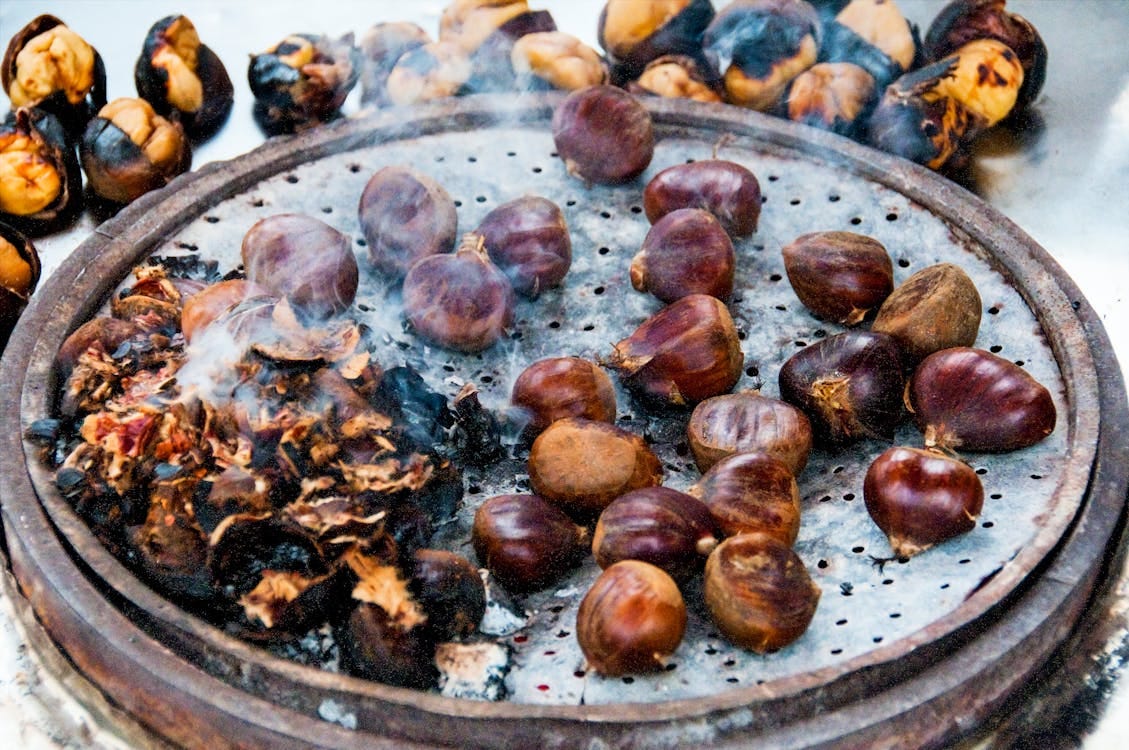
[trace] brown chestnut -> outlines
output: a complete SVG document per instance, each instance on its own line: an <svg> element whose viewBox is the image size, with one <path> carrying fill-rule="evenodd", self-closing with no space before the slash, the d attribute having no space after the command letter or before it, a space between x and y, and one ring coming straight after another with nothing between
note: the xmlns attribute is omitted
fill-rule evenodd
<svg viewBox="0 0 1129 750"><path fill-rule="evenodd" d="M549 586L578 564L587 552L588 531L574 522L562 511L537 495L525 494L494 496L481 504L475 513L471 535L471 540L478 560L505 589L514 592L532 592Z"/></svg>
<svg viewBox="0 0 1129 750"><path fill-rule="evenodd" d="M691 294L675 301L646 320L627 338L616 343L607 363L619 372L627 385L645 398L664 405L685 406L728 391L737 383L742 372L744 358L735 324L724 303L711 295Z"/></svg>
<svg viewBox="0 0 1129 750"><path fill-rule="evenodd" d="M435 644L422 627L404 628L379 605L359 601L341 625L335 628L335 640L339 645L342 668L347 673L393 686L426 689L434 685L437 675L434 659Z"/></svg>
<svg viewBox="0 0 1129 750"><path fill-rule="evenodd" d="M509 279L517 292L529 297L537 297L541 291L559 285L570 268L572 256L571 240L566 222L560 208L550 200L539 196L528 195L502 204L492 210L484 217L475 231L483 236L487 254Z"/></svg>
<svg viewBox="0 0 1129 750"><path fill-rule="evenodd" d="M617 498L601 512L592 537L592 552L600 568L607 568L618 561L632 559L650 563L662 569L677 581L685 581L701 570L706 557L718 543L718 534L713 516L705 505L693 496L667 487L656 486L631 491Z"/></svg>
<svg viewBox="0 0 1129 750"><path fill-rule="evenodd" d="M616 498L632 490L661 484L662 464L641 437L611 424L579 418L566 418L554 422L539 435L531 447L528 462L530 483L535 493L566 510L572 516L583 519L594 518Z"/></svg>
<svg viewBox="0 0 1129 750"><path fill-rule="evenodd" d="M650 113L633 95L622 89L611 85L596 85L572 92L555 108L551 123L552 133L557 152L571 175L590 183L615 184L628 182L642 173L650 163L654 152L654 132Z"/></svg>
<svg viewBox="0 0 1129 750"><path fill-rule="evenodd" d="M891 447L872 462L864 478L864 499L869 514L879 528L886 534L895 555L901 558L908 558L934 545L973 529L982 509L984 493L979 477L971 467L961 461L934 451L903 447Z"/></svg>
<svg viewBox="0 0 1129 750"><path fill-rule="evenodd" d="M675 581L666 573L657 567L638 560L625 560L616 563L604 570L582 600L577 614L576 631L578 642L590 668L607 677L661 670L682 641L687 621L685 603Z"/></svg>
<svg viewBox="0 0 1129 750"><path fill-rule="evenodd" d="M947 451L1003 452L1025 448L1040 441L1053 432L1056 421L1056 409L1050 392L1019 365L989 352L968 347L956 347L935 352L924 359L915 370L906 389L906 405L925 437L925 445Z"/></svg>
<svg viewBox="0 0 1129 750"><path fill-rule="evenodd" d="M886 0L849 0L835 16L835 22L850 30L862 40L872 45L883 53L904 72L913 66L917 53L917 30L904 16L897 4Z"/></svg>
<svg viewBox="0 0 1129 750"><path fill-rule="evenodd" d="M241 252L247 280L288 299L295 308L314 318L324 318L343 312L353 304L359 281L359 272L350 237L319 220L302 214L276 214L257 221L243 237Z"/></svg>
<svg viewBox="0 0 1129 750"><path fill-rule="evenodd" d="M848 62L823 62L815 65L798 75L790 84L786 98L787 114L790 120L853 138L861 137L865 132L863 126L878 97L878 89L874 78L864 67Z"/></svg>
<svg viewBox="0 0 1129 750"><path fill-rule="evenodd" d="M466 637L475 631L485 612L486 606L486 589L478 571L465 557L446 550L432 549L418 549L411 555L409 589L427 617L426 627L433 640L444 641Z"/></svg>
<svg viewBox="0 0 1129 750"><path fill-rule="evenodd" d="M770 455L782 461L793 475L798 475L806 465L812 446L812 431L809 419L800 409L782 400L765 396L755 391L744 391L710 398L698 404L692 412L687 428L688 440L699 470L704 472L724 458L737 453L760 452Z"/></svg>
<svg viewBox="0 0 1129 750"><path fill-rule="evenodd" d="M815 613L822 592L812 580L803 562L790 546L771 535L763 533L747 533L728 538L716 548L707 560L704 581L704 597L711 618L723 635L734 644L761 654L778 650L797 640L807 629Z"/></svg>
<svg viewBox="0 0 1129 750"><path fill-rule="evenodd" d="M946 348L972 345L978 333L982 311L981 299L973 281L960 267L950 263L941 263L926 267L916 272L895 288L881 305L871 327L873 331L893 335L902 346L906 364L913 365L931 353Z"/></svg>
<svg viewBox="0 0 1129 750"><path fill-rule="evenodd" d="M684 208L670 212L654 223L630 266L630 280L636 290L650 293L661 301L669 303L691 294L709 294L725 302L732 294L736 260L733 244L720 222L708 211L697 208Z"/></svg>
<svg viewBox="0 0 1129 750"><path fill-rule="evenodd" d="M65 224L81 210L83 203L81 170L73 142L57 118L46 111L20 108L9 114L0 127L0 217L14 229L35 235L43 234Z"/></svg>
<svg viewBox="0 0 1129 750"><path fill-rule="evenodd" d="M390 166L379 169L367 182L360 199L358 211L361 229L368 247L370 260L377 270L393 278L402 278L416 261L433 254L448 253L454 250L457 230L457 211L453 200L444 188L429 176L405 166Z"/></svg>
<svg viewBox="0 0 1129 750"><path fill-rule="evenodd" d="M405 318L416 333L440 345L465 352L481 351L496 343L513 323L514 291L504 275L489 259L484 249L482 236L470 232L454 254L431 255L420 260L411 267L403 281L403 301Z"/></svg>
<svg viewBox="0 0 1129 750"><path fill-rule="evenodd" d="M236 306L248 298L271 295L266 288L243 279L229 279L210 285L184 302L180 317L180 324L183 335L189 343L215 321L222 318Z"/></svg>
<svg viewBox="0 0 1129 750"><path fill-rule="evenodd" d="M857 325L873 310L877 309L894 289L893 268L892 262L884 246L872 237L845 231L826 231L801 235L782 249L785 268L790 283L800 300L816 317L849 326Z"/></svg>
<svg viewBox="0 0 1129 750"><path fill-rule="evenodd" d="M528 429L532 432L539 432L556 420L568 417L578 417L610 423L615 421L616 413L616 396L610 377L596 364L578 357L557 357L535 361L519 374L512 387L511 404L525 411L529 419Z"/></svg>
<svg viewBox="0 0 1129 750"><path fill-rule="evenodd" d="M66 379L79 361L80 356L93 347L106 354L112 353L124 342L143 333L143 329L134 322L106 316L98 316L84 323L68 335L61 346L56 358L56 369L60 378Z"/></svg>
<svg viewBox="0 0 1129 750"><path fill-rule="evenodd" d="M817 439L833 443L845 443L864 438L891 439L903 416L902 395L905 383L901 362L902 352L896 339L886 334L854 330L828 337L806 347L790 357L779 371L779 385L782 398L806 412Z"/></svg>
<svg viewBox="0 0 1129 750"><path fill-rule="evenodd" d="M653 224L670 212L682 208L699 208L707 210L716 217L731 237L747 237L755 232L761 211L762 197L758 180L751 170L735 162L719 159L709 159L675 165L662 170L649 180L643 194L644 210L649 221Z"/></svg>
<svg viewBox="0 0 1129 750"><path fill-rule="evenodd" d="M460 95L472 77L472 62L465 50L453 41L438 41L428 43L405 51L396 62L387 76L385 87L389 101L394 104L403 106Z"/></svg>
<svg viewBox="0 0 1129 750"><path fill-rule="evenodd" d="M711 467L688 492L699 499L707 507L723 533L728 536L757 531L772 535L790 546L794 544L799 532L801 511L799 489L793 474L784 463L766 453L740 453L726 457Z"/></svg>
<svg viewBox="0 0 1129 750"><path fill-rule="evenodd" d="M40 277L41 267L38 252L30 240L21 233L4 223L0 223L0 353L4 349L11 333L37 285Z"/></svg>

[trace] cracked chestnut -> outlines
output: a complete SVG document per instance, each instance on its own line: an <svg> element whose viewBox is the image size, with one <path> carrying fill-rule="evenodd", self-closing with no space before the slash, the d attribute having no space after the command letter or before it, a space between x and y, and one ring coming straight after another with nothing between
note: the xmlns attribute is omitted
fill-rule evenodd
<svg viewBox="0 0 1129 750"><path fill-rule="evenodd" d="M513 592L533 592L549 586L578 564L588 550L588 531L574 522L559 508L536 495L528 494L512 494L492 497L481 504L475 513L471 533L471 540L477 559L506 590Z"/></svg>
<svg viewBox="0 0 1129 750"><path fill-rule="evenodd" d="M644 210L649 221L653 224L672 211L683 208L696 208L705 209L715 216L732 238L745 237L755 233L761 211L762 197L758 180L752 171L736 162L720 159L707 159L668 167L659 172L648 182L643 194Z"/></svg>
<svg viewBox="0 0 1129 750"><path fill-rule="evenodd" d="M74 143L56 117L43 110L18 108L0 124L0 216L16 229L36 235L45 233L65 224L81 210L83 203L81 171Z"/></svg>
<svg viewBox="0 0 1129 750"><path fill-rule="evenodd" d="M359 45L362 63L360 78L363 104L371 104L382 107L392 103L387 89L388 76L400 58L408 52L433 41L429 33L417 24L410 22L381 22L371 27L362 35Z"/></svg>
<svg viewBox="0 0 1129 750"><path fill-rule="evenodd" d="M15 229L0 222L0 353L4 349L11 333L37 285L40 277L41 269L39 256L31 240Z"/></svg>
<svg viewBox="0 0 1129 750"><path fill-rule="evenodd" d="M607 0L597 21L597 40L610 59L614 84L622 85L639 77L648 63L667 55L700 55L702 34L715 15L713 3L708 0L663 0L641 3L636 0Z"/></svg>
<svg viewBox="0 0 1129 750"><path fill-rule="evenodd" d="M648 167L654 154L654 132L650 113L633 95L622 89L611 85L596 85L572 92L554 110L551 125L553 139L558 153L570 174L589 183L604 184L618 184L632 181Z"/></svg>
<svg viewBox="0 0 1129 750"><path fill-rule="evenodd" d="M698 208L683 208L670 212L654 223L646 235L639 251L633 258L629 271L631 283L637 291L650 293L661 301L669 303L691 294L708 294L725 302L732 295L736 262L736 254L731 240L719 221L708 211Z"/></svg>
<svg viewBox="0 0 1129 750"><path fill-rule="evenodd" d="M546 31L527 34L516 40L510 54L510 60L516 79L516 85L519 90L559 90L572 91L609 82L607 64L596 51L571 34L558 31Z"/></svg>
<svg viewBox="0 0 1129 750"><path fill-rule="evenodd" d="M856 325L882 304L894 289L893 264L884 246L872 237L845 231L829 231L803 234L781 250L785 268L791 286L802 303L818 318L849 326Z"/></svg>
<svg viewBox="0 0 1129 750"><path fill-rule="evenodd" d="M351 33L337 40L308 34L292 34L263 52L251 56L248 71L248 83L255 98L254 117L267 134L293 133L335 119L340 115L340 109L359 77L361 66L360 52L354 47Z"/></svg>

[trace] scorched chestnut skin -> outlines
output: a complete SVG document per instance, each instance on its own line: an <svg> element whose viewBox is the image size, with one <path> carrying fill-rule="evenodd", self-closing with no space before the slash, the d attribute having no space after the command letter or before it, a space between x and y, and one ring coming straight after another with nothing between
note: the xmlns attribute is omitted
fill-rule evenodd
<svg viewBox="0 0 1129 750"><path fill-rule="evenodd" d="M21 107L10 113L0 127L0 217L16 229L37 236L64 226L78 214L83 205L81 170L74 142L56 117L47 111Z"/></svg>

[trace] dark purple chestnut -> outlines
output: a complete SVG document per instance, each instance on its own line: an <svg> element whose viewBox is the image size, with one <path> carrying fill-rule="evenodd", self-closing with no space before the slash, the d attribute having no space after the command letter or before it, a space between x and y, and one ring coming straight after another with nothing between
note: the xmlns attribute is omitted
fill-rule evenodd
<svg viewBox="0 0 1129 750"><path fill-rule="evenodd" d="M978 333L982 312L981 299L973 281L960 267L950 263L940 263L920 269L895 288L881 305L871 327L873 331L893 335L902 347L906 364L911 366L933 352L946 348L972 345Z"/></svg>
<svg viewBox="0 0 1129 750"><path fill-rule="evenodd" d="M431 177L407 166L390 166L379 169L367 182L360 199L358 211L361 229L368 247L370 260L377 270L393 278L402 278L415 262L427 256L454 251L457 228L457 211L453 200L444 188Z"/></svg>
<svg viewBox="0 0 1129 750"><path fill-rule="evenodd" d="M724 101L721 89L721 85L712 68L702 58L685 55L665 55L649 62L637 79L628 82L627 89L632 93L638 95L653 95L668 98L688 99L694 101L706 103L720 103Z"/></svg>
<svg viewBox="0 0 1129 750"><path fill-rule="evenodd" d="M878 89L874 77L861 66L847 62L818 63L800 74L790 83L786 99L787 113L790 120L853 138L861 138L865 133L864 125L878 97Z"/></svg>
<svg viewBox="0 0 1129 750"><path fill-rule="evenodd" d="M9 114L0 127L0 217L15 229L31 234L39 235L64 225L81 210L83 203L81 171L74 143L56 117L45 111L25 108L20 108Z"/></svg>
<svg viewBox="0 0 1129 750"><path fill-rule="evenodd" d="M344 312L353 303L359 283L359 272L350 237L319 220L302 214L276 214L257 221L243 236L241 252L247 280L288 299L295 308L316 320Z"/></svg>
<svg viewBox="0 0 1129 750"><path fill-rule="evenodd" d="M650 163L654 152L654 132L650 113L635 97L623 89L609 85L597 85L571 92L554 110L551 125L553 138L559 155L570 174L589 183L616 184L628 182L640 175Z"/></svg>
<svg viewBox="0 0 1129 750"><path fill-rule="evenodd" d="M572 256L571 240L568 228L560 208L550 200L539 196L528 195L504 203L493 209L484 217L475 231L483 236L487 255L507 275L517 292L529 297L537 297L541 291L559 285L570 268Z"/></svg>
<svg viewBox="0 0 1129 750"><path fill-rule="evenodd" d="M857 325L873 310L877 309L894 289L893 268L892 262L884 246L872 237L845 231L827 231L804 234L785 246L782 251L785 268L790 284L802 303L818 318L849 326Z"/></svg>
<svg viewBox="0 0 1129 750"><path fill-rule="evenodd" d="M711 295L693 294L676 300L646 320L628 337L616 343L607 363L619 372L626 385L645 398L664 405L687 406L729 391L738 381L742 372L744 358L735 324L724 303Z"/></svg>
<svg viewBox="0 0 1129 750"><path fill-rule="evenodd" d="M752 532L762 532L772 535L791 546L795 543L800 527L801 513L799 489L793 474L783 462L765 453L739 453L727 457L712 466L688 492L699 499L709 510L723 534L730 536Z"/></svg>
<svg viewBox="0 0 1129 750"><path fill-rule="evenodd" d="M908 558L934 545L972 530L982 509L984 494L982 485L976 471L961 461L935 451L904 447L891 447L872 462L864 478L864 499L869 514L879 528L886 534L895 555L900 558Z"/></svg>
<svg viewBox="0 0 1129 750"><path fill-rule="evenodd" d="M780 397L802 410L808 416L816 439L832 443L846 443L864 438L891 439L903 416L902 395L905 383L902 367L902 351L896 339L886 334L863 331L848 331L828 337L808 346L791 356L782 366L779 375Z"/></svg>
<svg viewBox="0 0 1129 750"><path fill-rule="evenodd" d="M613 83L623 85L639 77L647 64L662 56L700 54L702 34L715 15L713 4L708 0L671 0L641 3L636 0L607 0L597 22L597 41L607 53L612 65Z"/></svg>
<svg viewBox="0 0 1129 750"><path fill-rule="evenodd" d="M362 63L360 78L362 93L362 103L378 106L388 106L391 102L387 89L388 76L400 58L408 52L433 41L428 32L415 23L403 21L380 22L369 28L361 37L359 45Z"/></svg>
<svg viewBox="0 0 1129 750"><path fill-rule="evenodd" d="M411 556L409 589L427 616L426 626L432 638L437 641L446 641L465 637L476 631L486 609L486 589L478 570L465 557L449 551L434 549L419 549Z"/></svg>
<svg viewBox="0 0 1129 750"><path fill-rule="evenodd" d="M526 367L516 378L511 391L511 403L525 412L529 419L528 430L537 434L556 420L569 417L578 417L610 423L614 422L616 415L616 397L612 381L605 371L590 361L576 357L557 357L539 360Z"/></svg>
<svg viewBox="0 0 1129 750"><path fill-rule="evenodd" d="M294 34L285 38L264 52L251 56L248 71L248 81L255 100L254 115L257 122L269 134L291 133L336 119L345 100L357 81L361 67L360 52L354 47L351 33L337 40L306 34Z"/></svg>
<svg viewBox="0 0 1129 750"><path fill-rule="evenodd" d="M632 285L638 291L650 293L661 301L669 303L691 294L707 294L726 302L732 294L736 262L736 254L731 240L720 222L708 211L698 208L683 208L668 213L653 224L631 264L629 273Z"/></svg>
<svg viewBox="0 0 1129 750"><path fill-rule="evenodd" d="M692 412L687 428L687 437L699 470L705 472L719 461L735 453L762 452L781 460L795 476L806 466L812 445L812 429L807 417L800 409L782 400L766 396L754 391L743 391L709 398L698 404Z"/></svg>
<svg viewBox="0 0 1129 750"><path fill-rule="evenodd" d="M687 581L701 570L706 557L718 543L719 536L714 519L707 507L693 496L667 487L656 486L632 491L617 498L601 512L592 537L592 551L598 565L605 569L617 562L628 559L640 560L657 566L677 581Z"/></svg>
<svg viewBox="0 0 1129 750"><path fill-rule="evenodd" d="M949 451L1004 452L1027 447L1040 441L1053 432L1056 421L1056 409L1050 392L1021 367L1010 361L986 351L967 347L956 347L935 352L924 359L912 374L906 392L906 404L919 428L924 433L926 447Z"/></svg>
<svg viewBox="0 0 1129 750"><path fill-rule="evenodd" d="M10 335L36 287L40 278L41 266L38 253L31 240L9 225L0 222L0 353L4 349Z"/></svg>
<svg viewBox="0 0 1129 750"><path fill-rule="evenodd" d="M743 166L729 160L709 159L671 166L659 172L648 183L643 193L644 209L648 220L653 224L670 212L683 208L699 208L707 210L715 216L731 237L747 237L755 232L761 211L762 199L759 183L753 172Z"/></svg>
<svg viewBox="0 0 1129 750"><path fill-rule="evenodd" d="M608 83L608 66L599 53L571 34L559 31L546 31L526 34L515 41L510 54L510 60L516 79L516 85L519 90L556 90L573 91L588 87Z"/></svg>
<svg viewBox="0 0 1129 750"><path fill-rule="evenodd" d="M513 322L514 294L508 279L489 259L483 246L483 236L471 233L466 235L460 248L453 254L431 255L420 260L411 267L403 281L403 305L405 318L416 333L440 345L464 352L477 352L488 348L501 339Z"/></svg>
<svg viewBox="0 0 1129 750"><path fill-rule="evenodd" d="M485 501L475 512L471 535L471 540L478 560L505 589L514 592L532 592L549 586L578 564L587 552L588 533L585 528L577 525L560 509L538 496L529 494L498 495Z"/></svg>

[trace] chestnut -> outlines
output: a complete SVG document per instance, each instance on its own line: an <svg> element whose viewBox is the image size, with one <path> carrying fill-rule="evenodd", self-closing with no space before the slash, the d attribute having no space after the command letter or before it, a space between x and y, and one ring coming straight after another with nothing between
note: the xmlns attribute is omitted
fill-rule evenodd
<svg viewBox="0 0 1129 750"><path fill-rule="evenodd" d="M685 603L676 583L669 575L656 566L637 560L625 560L613 564L601 573L580 603L576 623L577 639L589 667L599 673L608 676L659 671L681 643L687 625L687 613Z"/></svg>
<svg viewBox="0 0 1129 750"><path fill-rule="evenodd" d="M491 210L482 220L475 231L483 236L486 251L490 258L507 276L517 292L528 297L537 297L541 291L559 285L570 268L572 256L571 240L566 222L560 208L550 200L539 196L528 195L504 203Z"/></svg>
<svg viewBox="0 0 1129 750"><path fill-rule="evenodd" d="M270 296L270 292L264 287L244 279L235 278L218 282L207 287L184 302L180 315L180 327L186 341L190 343L214 322L218 320L229 320L228 315L239 305L250 298Z"/></svg>
<svg viewBox="0 0 1129 750"><path fill-rule="evenodd" d="M902 351L895 337L882 333L852 330L830 336L804 348L785 361L779 373L779 387L782 398L806 412L816 438L829 443L846 443L864 438L891 439L903 416L902 397L905 381L902 369Z"/></svg>
<svg viewBox="0 0 1129 750"><path fill-rule="evenodd" d="M81 209L83 202L81 170L74 144L56 117L43 110L17 108L0 125L0 216L14 228L37 235L53 230L71 220Z"/></svg>
<svg viewBox="0 0 1129 750"><path fill-rule="evenodd" d="M362 66L360 77L363 105L387 106L391 102L387 89L387 80L391 71L402 56L412 50L432 42L431 36L420 26L411 22L382 22L372 26L361 37L359 47Z"/></svg>
<svg viewBox="0 0 1129 750"><path fill-rule="evenodd" d="M41 266L37 250L30 240L16 229L4 223L0 223L0 353L5 348L10 335L36 287L40 278Z"/></svg>
<svg viewBox="0 0 1129 750"><path fill-rule="evenodd" d="M528 35L557 32L557 26L550 11L530 10L525 0L457 0L448 6L440 20L440 42L454 44L469 56L471 68L470 78L466 84L466 93L507 92L519 88L518 71L513 62L513 50L520 41Z"/></svg>
<svg viewBox="0 0 1129 750"><path fill-rule="evenodd" d="M511 394L511 403L525 412L529 420L527 430L538 434L556 420L568 417L578 417L609 423L614 422L616 415L616 396L610 377L596 364L578 357L555 357L536 361L524 369L514 381Z"/></svg>
<svg viewBox="0 0 1129 750"><path fill-rule="evenodd" d="M432 639L440 642L465 637L475 632L486 610L486 589L477 569L464 557L448 550L418 549L411 556L408 586L415 600L419 603L427 618L425 625Z"/></svg>
<svg viewBox="0 0 1129 750"><path fill-rule="evenodd" d="M611 85L597 85L571 92L554 110L551 122L552 135L558 153L570 174L589 183L616 184L628 182L640 175L650 164L654 151L654 132L650 113L633 95L622 89Z"/></svg>
<svg viewBox="0 0 1129 750"><path fill-rule="evenodd" d="M470 80L472 73L471 61L466 52L456 43L449 41L438 41L411 48L398 58L387 76L385 87L390 104L408 105L460 95Z"/></svg>
<svg viewBox="0 0 1129 750"><path fill-rule="evenodd" d="M158 21L149 29L134 70L135 85L139 96L148 101L160 115L178 117L188 134L194 137L205 137L215 132L228 116L232 107L234 92L233 84L221 60L210 47L202 43L194 24L184 15L170 15Z"/></svg>
<svg viewBox="0 0 1129 750"><path fill-rule="evenodd" d="M306 34L292 34L263 52L251 56L248 71L248 82L255 100L254 115L257 122L269 134L291 133L336 119L345 100L359 77L361 66L360 52L354 47L351 33L337 40Z"/></svg>
<svg viewBox="0 0 1129 750"><path fill-rule="evenodd" d="M911 366L933 352L946 348L972 345L978 333L982 312L981 299L973 281L959 266L949 263L939 263L917 271L894 289L879 308L871 327L873 331L893 335L901 344L907 365Z"/></svg>
<svg viewBox="0 0 1129 750"><path fill-rule="evenodd" d="M422 258L411 267L403 281L403 304L405 317L413 331L425 338L446 347L465 352L477 352L488 348L501 339L513 322L514 294L508 279L490 260L484 248L482 235L468 233L456 253L433 255Z"/></svg>
<svg viewBox="0 0 1129 750"><path fill-rule="evenodd" d="M669 303L691 294L708 294L725 301L732 295L736 262L736 254L731 240L719 221L709 211L699 208L685 208L672 211L655 222L646 235L641 247L630 265L630 280L636 290L650 293L661 301Z"/></svg>
<svg viewBox="0 0 1129 750"><path fill-rule="evenodd" d="M629 82L626 88L633 94L648 94L671 98L678 98L707 103L723 103L720 83L711 67L702 59L686 55L665 55L650 61L636 79Z"/></svg>
<svg viewBox="0 0 1129 750"><path fill-rule="evenodd" d="M699 470L705 472L722 459L735 453L762 452L781 460L793 475L798 475L806 466L812 445L812 430L809 420L800 409L782 400L766 396L756 391L744 391L736 393L720 395L704 400L694 408L687 426L688 441Z"/></svg>
<svg viewBox="0 0 1129 750"><path fill-rule="evenodd" d="M456 43L468 53L474 52L494 33L507 24L529 13L528 0L454 0L444 7L439 22L439 40Z"/></svg>
<svg viewBox="0 0 1129 750"><path fill-rule="evenodd" d="M471 532L471 540L477 559L506 590L513 592L533 592L549 586L578 564L587 552L588 530L573 522L563 511L536 495L526 494L492 496L476 509Z"/></svg>
<svg viewBox="0 0 1129 750"><path fill-rule="evenodd" d="M989 352L968 347L956 347L932 353L917 366L906 389L906 404L915 422L924 434L926 447L962 451L1003 452L1025 448L1042 440L1054 430L1057 415L1052 396L1048 390L1019 365Z"/></svg>
<svg viewBox="0 0 1129 750"><path fill-rule="evenodd" d="M897 4L886 0L850 0L835 16L835 22L857 35L860 39L873 46L891 60L903 72L912 68L918 55L916 30L903 15ZM826 46L821 51L821 55L825 53ZM882 81L883 85L890 81Z"/></svg>
<svg viewBox="0 0 1129 750"><path fill-rule="evenodd" d="M388 166L376 171L368 181L361 195L358 208L361 229L368 247L370 261L377 270L395 279L402 278L416 261L426 256L454 251L457 228L457 211L453 200L445 189L431 177L407 166Z"/></svg>
<svg viewBox="0 0 1129 750"><path fill-rule="evenodd" d="M763 532L771 535L792 546L795 542L799 532L801 511L798 485L789 467L781 461L766 453L751 452L731 455L714 464L688 492L706 506L724 535L729 536L751 532Z"/></svg>
<svg viewBox="0 0 1129 750"><path fill-rule="evenodd" d="M796 77L790 85L786 99L787 113L790 120L856 139L862 137L869 114L877 100L878 91L874 77L862 67L850 62L829 62L816 64Z"/></svg>
<svg viewBox="0 0 1129 750"><path fill-rule="evenodd" d="M620 373L626 385L645 398L662 405L687 406L729 391L740 380L744 359L735 324L724 303L711 295L691 294L675 301L646 320L628 337L615 344L607 363Z"/></svg>
<svg viewBox="0 0 1129 750"><path fill-rule="evenodd" d="M352 305L359 284L359 272L350 237L319 220L302 214L276 214L257 221L245 234L242 241L241 253L247 280L289 300L296 309L315 319L322 319L342 312Z"/></svg>
<svg viewBox="0 0 1129 750"><path fill-rule="evenodd" d="M759 183L754 173L744 166L728 160L708 159L668 167L657 173L646 185L643 195L644 211L649 221L653 224L670 212L682 208L699 208L707 210L716 217L732 238L747 237L755 232L761 211L762 199Z"/></svg>
<svg viewBox="0 0 1129 750"><path fill-rule="evenodd" d="M704 578L704 598L711 619L726 638L739 647L763 654L778 650L794 642L806 631L816 611L821 592L810 576L802 560L788 544L771 535L763 533L746 533L728 538L719 545L707 559Z"/></svg>
<svg viewBox="0 0 1129 750"><path fill-rule="evenodd" d="M121 344L133 337L143 333L143 329L134 322L106 316L98 316L82 324L67 336L60 347L55 364L57 375L64 380L69 376L83 354L93 347L107 354L114 352Z"/></svg>
<svg viewBox="0 0 1129 750"><path fill-rule="evenodd" d="M872 237L845 231L805 233L783 248L782 255L788 279L801 302L818 318L849 326L855 326L882 304L894 289L893 264L884 246Z"/></svg>
<svg viewBox="0 0 1129 750"><path fill-rule="evenodd" d="M539 90L544 89L572 91L608 82L608 69L605 62L596 51L572 35L558 31L547 31L527 34L516 40L510 53L510 60L516 79L516 85L519 90Z"/></svg>
<svg viewBox="0 0 1129 750"><path fill-rule="evenodd" d="M582 519L594 518L616 498L632 490L658 485L662 479L661 462L641 437L614 425L581 418L570 417L553 422L533 441L528 460L528 470L531 487L536 494L560 507L574 517Z"/></svg>
<svg viewBox="0 0 1129 750"><path fill-rule="evenodd" d="M403 628L379 605L359 601L344 621L334 629L335 639L339 647L342 667L346 673L393 686L426 689L434 685L438 675L434 662L435 644L422 627Z"/></svg>
<svg viewBox="0 0 1129 750"><path fill-rule="evenodd" d="M864 499L868 512L875 523L887 536L896 557L906 559L934 545L972 530L982 509L984 493L979 477L971 467L959 460L931 450L903 447L890 447L870 464L864 479Z"/></svg>
<svg viewBox="0 0 1129 750"><path fill-rule="evenodd" d="M606 52L612 65L613 83L622 85L639 77L647 64L664 55L689 55L700 53L702 34L715 15L713 4L708 0L667 0L643 3L632 0L608 0L601 11L597 24L597 41Z"/></svg>
<svg viewBox="0 0 1129 750"><path fill-rule="evenodd" d="M181 125L158 115L149 103L140 98L119 98L110 102L88 123L80 144L80 156L89 186L94 193L112 203L123 204L129 203L148 192L162 187L190 168L192 155L190 145Z"/></svg>
<svg viewBox="0 0 1129 750"><path fill-rule="evenodd" d="M659 567L677 581L686 581L701 570L706 557L718 543L718 534L711 511L693 496L667 487L656 486L631 491L617 498L600 513L592 539L592 551L598 565L605 569L622 560L640 560Z"/></svg>

